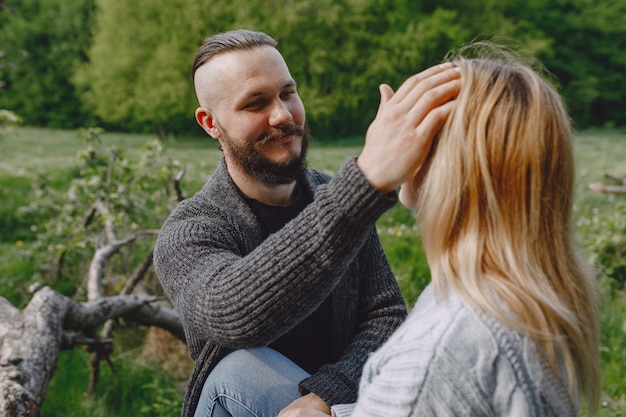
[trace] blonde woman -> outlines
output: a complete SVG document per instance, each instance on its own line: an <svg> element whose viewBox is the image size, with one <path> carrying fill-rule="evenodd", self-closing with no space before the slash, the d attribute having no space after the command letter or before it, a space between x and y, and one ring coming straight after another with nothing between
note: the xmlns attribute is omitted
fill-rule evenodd
<svg viewBox="0 0 626 417"><path fill-rule="evenodd" d="M332 410L335 415L370 416L578 416L581 393L593 414L597 406L599 393L598 323L595 278L575 247L571 231L574 166L569 119L561 99L553 87L529 67L499 59L471 59L458 56L452 60L461 71L462 85L455 106L418 175L401 187L400 202L416 211L433 282L424 290L407 320L365 364L357 404L335 405Z"/></svg>

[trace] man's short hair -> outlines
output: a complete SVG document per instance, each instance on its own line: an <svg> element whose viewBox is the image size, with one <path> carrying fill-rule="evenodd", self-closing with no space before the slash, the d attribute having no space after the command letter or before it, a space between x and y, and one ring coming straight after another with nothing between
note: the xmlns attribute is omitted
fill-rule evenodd
<svg viewBox="0 0 626 417"><path fill-rule="evenodd" d="M250 49L260 46L266 45L276 47L277 41L270 36L262 32L253 31L240 29L216 34L205 39L196 53L193 64L192 71L192 77L194 77L196 70L217 55L227 52L239 50Z"/></svg>

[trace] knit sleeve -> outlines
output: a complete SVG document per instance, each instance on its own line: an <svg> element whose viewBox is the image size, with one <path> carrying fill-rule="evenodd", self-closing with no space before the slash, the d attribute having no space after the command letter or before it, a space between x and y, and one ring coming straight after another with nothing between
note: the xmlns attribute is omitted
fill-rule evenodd
<svg viewBox="0 0 626 417"><path fill-rule="evenodd" d="M352 414L356 405L355 403L351 403L349 404L337 404L331 407L331 413L332 417L350 417Z"/></svg>
<svg viewBox="0 0 626 417"><path fill-rule="evenodd" d="M318 187L314 200L302 213L284 227L257 245L252 238L245 222L207 199L195 198L184 202L165 223L159 235L154 254L155 269L163 286L183 320L192 357L196 356L207 341L229 348L242 348L266 346L290 329L316 309L332 292L368 237L371 229L379 216L396 202L396 198L383 195L371 186L360 172L353 157L346 163L329 183ZM215 199L233 198L229 192L217 190Z"/></svg>

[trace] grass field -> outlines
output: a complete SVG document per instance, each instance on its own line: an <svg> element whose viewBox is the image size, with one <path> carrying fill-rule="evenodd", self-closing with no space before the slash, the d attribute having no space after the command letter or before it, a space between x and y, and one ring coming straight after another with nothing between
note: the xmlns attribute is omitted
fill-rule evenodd
<svg viewBox="0 0 626 417"><path fill-rule="evenodd" d="M32 128L20 128L0 138L0 284L0 294L17 305L23 306L29 299L27 285L39 278L40 271L23 255L35 238L37 218L17 216L18 209L37 197L32 194L31 185L37 176L49 177L52 185L63 189L76 173L76 153L85 146L79 138L78 132ZM106 382L94 399L83 399L82 394L88 378L88 355L83 351L64 352L42 413L46 416L63 416L178 415L182 383L187 375L166 375L158 365L134 364L138 352L131 350L118 352L114 359L120 363L120 375L113 376L103 370ZM608 240L624 246L626 230L626 196L601 194L589 189L588 183L606 181L605 174L626 178L626 131L587 131L577 135L575 145L577 164L577 191L575 212L578 235L584 246L592 250L599 248ZM623 282L603 279L605 291L601 307L602 327L601 353L604 397L599 416L626 416L626 295ZM382 216L378 223L381 240L408 304L411 305L428 280L427 266L421 249L419 236L413 227L413 219L409 211L398 205ZM210 139L189 138L172 140L164 144L170 157L179 161L186 169L184 188L190 195L199 189L214 169L221 155L216 142ZM310 153L309 166L333 174L349 155L358 155L362 145L361 137L331 143L314 139ZM105 133L101 137L104 146L116 145L125 148L129 155L139 155L139 149L153 136ZM616 252L611 262L617 262L625 256Z"/></svg>

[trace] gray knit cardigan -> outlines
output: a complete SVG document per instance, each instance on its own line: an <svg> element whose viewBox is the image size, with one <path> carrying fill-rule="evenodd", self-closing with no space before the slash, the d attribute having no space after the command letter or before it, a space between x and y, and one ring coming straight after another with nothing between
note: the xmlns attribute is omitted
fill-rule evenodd
<svg viewBox="0 0 626 417"><path fill-rule="evenodd" d="M336 362L326 365L299 385L300 393L314 392L330 405L355 402L363 365L369 354L381 346L406 317L406 308L398 286L381 247L375 227L376 220L398 200L395 194L383 195L369 184L356 165L355 158L350 158L333 178L308 168L300 190L310 194L314 199L299 216L263 241L259 222L232 181L223 159L207 183L197 194L181 203L164 223L155 246L154 265L163 287L182 320L190 354L196 364L188 385L182 412L182 417L193 416L206 377L221 358L234 349L267 346L309 315L330 295L332 306L332 349Z"/></svg>

